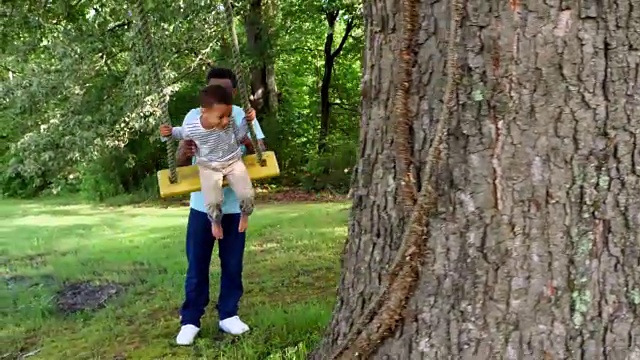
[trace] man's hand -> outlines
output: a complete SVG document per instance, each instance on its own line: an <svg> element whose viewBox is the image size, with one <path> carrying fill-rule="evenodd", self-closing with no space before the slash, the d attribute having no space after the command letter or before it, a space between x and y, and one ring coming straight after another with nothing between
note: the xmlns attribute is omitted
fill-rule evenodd
<svg viewBox="0 0 640 360"><path fill-rule="evenodd" d="M246 149L246 154L253 154L256 152L252 142L249 136L246 136L242 142ZM262 151L266 151L266 147L262 139L258 139L258 146Z"/></svg>
<svg viewBox="0 0 640 360"><path fill-rule="evenodd" d="M191 158L195 155L197 148L195 142L192 140L184 140L179 143L176 156L178 165L181 166L187 166L191 164Z"/></svg>
<svg viewBox="0 0 640 360"><path fill-rule="evenodd" d="M172 126L170 125L164 124L160 126L160 134L163 136L171 136L172 134Z"/></svg>
<svg viewBox="0 0 640 360"><path fill-rule="evenodd" d="M254 121L256 117L256 114L254 109L253 108L249 108L245 113L245 117L247 121L248 122L250 123Z"/></svg>
<svg viewBox="0 0 640 360"><path fill-rule="evenodd" d="M192 157L195 155L197 147L196 146L195 142L192 140L185 140L184 143L183 152L186 157Z"/></svg>

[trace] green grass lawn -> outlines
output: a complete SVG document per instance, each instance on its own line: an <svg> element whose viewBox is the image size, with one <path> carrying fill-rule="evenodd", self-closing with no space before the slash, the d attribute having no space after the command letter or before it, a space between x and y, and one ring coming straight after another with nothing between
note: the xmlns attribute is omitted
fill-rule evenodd
<svg viewBox="0 0 640 360"><path fill-rule="evenodd" d="M245 294L241 303L240 315L253 329L239 339L219 335L212 302L207 310L199 338L193 347L177 347L173 343L178 330L178 310L183 297L183 281L185 272L184 237L188 207L167 208L126 206L107 208L72 203L64 200L28 201L0 200L0 269L3 279L0 297L0 359L14 359L30 352L35 359L302 359L319 339L330 317L339 273L339 257L345 237L348 203L261 205L251 219L245 258ZM87 280L122 283L125 291L111 300L101 310L65 315L57 310L56 294L65 284ZM216 300L219 276L217 255L211 266L212 300Z"/></svg>

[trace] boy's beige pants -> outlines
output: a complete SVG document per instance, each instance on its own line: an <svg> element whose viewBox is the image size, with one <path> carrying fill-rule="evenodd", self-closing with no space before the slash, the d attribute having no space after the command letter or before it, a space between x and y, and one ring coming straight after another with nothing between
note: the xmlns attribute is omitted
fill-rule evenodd
<svg viewBox="0 0 640 360"><path fill-rule="evenodd" d="M198 165L202 191L208 215L211 221L220 222L222 215L221 207L223 200L223 192L222 187L223 179L225 176L229 185L236 195L240 203L241 211L242 215L251 215L254 208L254 190L246 167L241 159L225 162L210 162L199 160L195 163Z"/></svg>

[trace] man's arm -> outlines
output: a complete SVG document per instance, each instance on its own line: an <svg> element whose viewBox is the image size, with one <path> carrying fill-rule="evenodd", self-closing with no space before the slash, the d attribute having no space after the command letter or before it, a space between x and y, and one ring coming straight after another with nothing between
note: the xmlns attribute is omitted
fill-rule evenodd
<svg viewBox="0 0 640 360"><path fill-rule="evenodd" d="M253 126L258 142L257 146L263 151L265 151L266 147L263 140L265 136L264 135L257 119L256 119L248 126ZM251 140L250 134L244 138L243 145L245 145L247 154L251 154L255 153L255 149Z"/></svg>
<svg viewBox="0 0 640 360"><path fill-rule="evenodd" d="M251 141L250 137L245 137L244 140L243 144L246 148L246 153L249 154L254 154L255 152L252 141ZM262 151L266 151L266 147L264 143L263 139L258 139L258 145Z"/></svg>

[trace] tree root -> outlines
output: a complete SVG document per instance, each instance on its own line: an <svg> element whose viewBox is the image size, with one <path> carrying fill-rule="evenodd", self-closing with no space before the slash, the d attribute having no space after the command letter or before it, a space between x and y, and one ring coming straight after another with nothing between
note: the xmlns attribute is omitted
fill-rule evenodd
<svg viewBox="0 0 640 360"><path fill-rule="evenodd" d="M403 13L402 46L400 52L401 70L399 83L397 87L394 101L395 105L394 111L396 115L394 133L394 141L396 149L396 165L400 178L400 193L404 208L404 215L409 214L415 204L417 193L416 185L412 173L412 151L413 143L411 133L413 121L409 114L409 95L412 83L413 68L416 61L413 47L416 29L418 26L418 13L416 9L417 4L417 0L402 0Z"/></svg>

